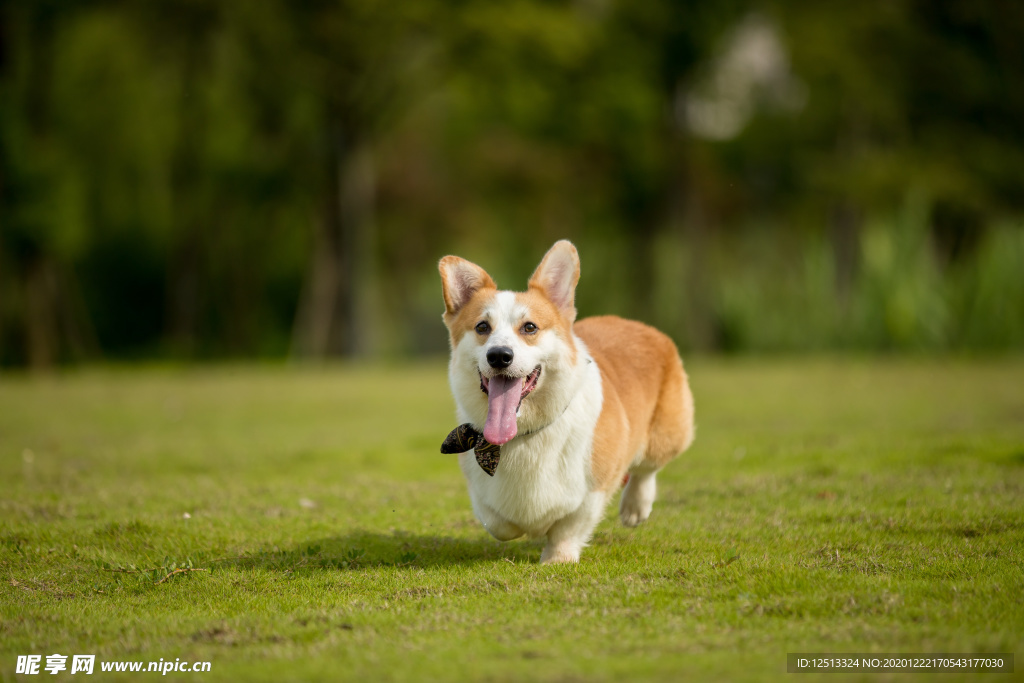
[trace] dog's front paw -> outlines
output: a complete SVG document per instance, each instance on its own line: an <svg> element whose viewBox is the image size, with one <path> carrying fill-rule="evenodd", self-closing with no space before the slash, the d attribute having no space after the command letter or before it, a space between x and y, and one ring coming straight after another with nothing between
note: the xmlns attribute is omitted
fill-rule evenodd
<svg viewBox="0 0 1024 683"><path fill-rule="evenodd" d="M545 564L578 563L580 558L580 549L563 544L555 546L549 543L542 552L540 563Z"/></svg>

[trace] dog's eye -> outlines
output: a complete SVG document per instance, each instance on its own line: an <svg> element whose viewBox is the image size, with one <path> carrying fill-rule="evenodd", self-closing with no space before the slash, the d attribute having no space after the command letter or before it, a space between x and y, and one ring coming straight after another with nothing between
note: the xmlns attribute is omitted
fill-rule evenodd
<svg viewBox="0 0 1024 683"><path fill-rule="evenodd" d="M490 333L491 329L489 323L485 321L481 321L476 325L475 329L478 334L483 335Z"/></svg>
<svg viewBox="0 0 1024 683"><path fill-rule="evenodd" d="M526 322L522 327L522 333L530 335L535 334L539 329L534 323L530 322Z"/></svg>

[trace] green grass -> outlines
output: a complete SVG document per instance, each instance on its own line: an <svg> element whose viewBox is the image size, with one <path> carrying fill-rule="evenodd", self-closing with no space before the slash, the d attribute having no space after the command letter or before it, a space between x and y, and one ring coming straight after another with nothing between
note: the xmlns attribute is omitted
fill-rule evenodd
<svg viewBox="0 0 1024 683"><path fill-rule="evenodd" d="M441 361L410 367L302 369L243 367L85 370L51 378L0 377L0 680L14 680L16 654L96 654L99 660L209 660L212 672L177 676L197 680L653 680L786 678L786 652L1024 652L1024 360L697 360L689 364L699 423L696 445L664 471L651 521L635 530L622 528L612 506L578 566L539 566L540 541L496 542L475 522L457 465L437 448L455 421ZM1012 676L945 674L940 679L1021 680L1022 661ZM798 675L797 681L838 680L830 676ZM859 678L924 680L925 675ZM189 562L195 570L162 577Z"/></svg>

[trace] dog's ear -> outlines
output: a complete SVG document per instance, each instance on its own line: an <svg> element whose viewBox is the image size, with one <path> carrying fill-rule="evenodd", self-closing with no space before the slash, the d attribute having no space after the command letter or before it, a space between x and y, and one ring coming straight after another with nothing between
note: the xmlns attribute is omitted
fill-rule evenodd
<svg viewBox="0 0 1024 683"><path fill-rule="evenodd" d="M441 275L443 295L446 309L446 316L454 316L467 303L478 290L485 288L496 288L495 282L482 268L471 262L459 257L449 255L441 259L439 263L439 270Z"/></svg>
<svg viewBox="0 0 1024 683"><path fill-rule="evenodd" d="M567 240L560 240L554 244L544 257L530 279L529 287L540 291L553 303L557 306L565 317L571 321L575 320L576 314L574 303L575 289L580 277L580 263L577 250L573 244Z"/></svg>

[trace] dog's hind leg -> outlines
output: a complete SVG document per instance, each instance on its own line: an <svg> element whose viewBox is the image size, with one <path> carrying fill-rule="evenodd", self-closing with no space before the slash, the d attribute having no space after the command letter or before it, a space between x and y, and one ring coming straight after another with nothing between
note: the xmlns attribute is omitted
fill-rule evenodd
<svg viewBox="0 0 1024 683"><path fill-rule="evenodd" d="M522 537L525 533L520 527L502 518L492 510L486 506L482 506L483 510L477 510L477 517L490 534L499 541L510 541Z"/></svg>
<svg viewBox="0 0 1024 683"><path fill-rule="evenodd" d="M658 402L650 423L648 443L644 460L640 465L640 469L649 468L660 469L691 445L695 435L694 414L694 400L680 359L676 356L666 370L660 392Z"/></svg>
<svg viewBox="0 0 1024 683"><path fill-rule="evenodd" d="M483 523L488 532L495 538L500 541L509 541L514 540L523 536L525 532L517 526L500 518L494 517L488 521Z"/></svg>
<svg viewBox="0 0 1024 683"><path fill-rule="evenodd" d="M510 541L522 537L525 533L521 528L505 519L488 505L477 499L471 494L471 500L474 512L477 518L488 532L499 541Z"/></svg>
<svg viewBox="0 0 1024 683"><path fill-rule="evenodd" d="M662 384L658 402L651 420L647 447L642 460L629 470L629 479L623 492L620 507L620 519L625 526L634 527L647 520L651 513L656 493L656 473L671 460L689 447L694 437L694 415L693 398L680 360L676 356L667 370Z"/></svg>
<svg viewBox="0 0 1024 683"><path fill-rule="evenodd" d="M656 494L656 480L657 470L652 468L648 469L636 468L629 473L629 479L623 492L620 505L620 519L625 526L634 527L647 520L651 512Z"/></svg>

